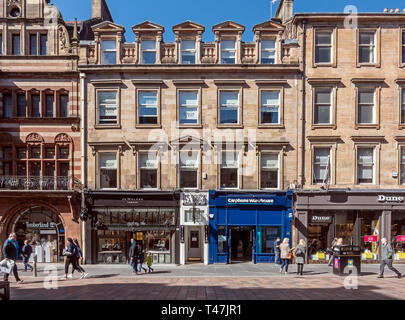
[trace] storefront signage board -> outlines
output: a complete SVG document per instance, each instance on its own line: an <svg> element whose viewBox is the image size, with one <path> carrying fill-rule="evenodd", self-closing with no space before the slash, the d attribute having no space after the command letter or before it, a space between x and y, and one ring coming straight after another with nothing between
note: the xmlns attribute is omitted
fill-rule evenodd
<svg viewBox="0 0 405 320"><path fill-rule="evenodd" d="M401 236L397 236L397 242L405 242L405 236L403 235L399 235Z"/></svg>
<svg viewBox="0 0 405 320"><path fill-rule="evenodd" d="M274 199L256 198L250 198L246 199L238 198L228 198L228 204L233 205L273 205L274 203Z"/></svg>
<svg viewBox="0 0 405 320"><path fill-rule="evenodd" d="M364 236L364 242L378 242L378 236Z"/></svg>
<svg viewBox="0 0 405 320"><path fill-rule="evenodd" d="M311 223L332 223L333 219L333 216L317 216L313 215L315 216L311 216Z"/></svg>
<svg viewBox="0 0 405 320"><path fill-rule="evenodd" d="M404 202L404 197L400 196L392 196L378 195L377 201L378 200L380 202L395 202L397 203Z"/></svg>

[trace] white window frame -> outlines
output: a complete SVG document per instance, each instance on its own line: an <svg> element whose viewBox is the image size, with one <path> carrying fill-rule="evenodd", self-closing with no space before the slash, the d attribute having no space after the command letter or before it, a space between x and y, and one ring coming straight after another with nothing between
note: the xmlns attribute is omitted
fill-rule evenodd
<svg viewBox="0 0 405 320"><path fill-rule="evenodd" d="M377 64L377 49L376 51L377 45L377 32L375 31L367 30L361 31L360 29L359 33L358 44L358 53L359 51L358 58L358 63L361 64L370 64L372 65ZM360 61L361 57L360 50L361 47L364 47L371 48L373 53L372 58L373 56L373 61L363 62ZM373 44L361 44L360 41L361 43L360 37L361 39L361 34L372 34L374 35L374 39Z"/></svg>
<svg viewBox="0 0 405 320"><path fill-rule="evenodd" d="M137 102L138 100L137 107L137 125L146 126L155 126L159 125L160 121L159 114L159 97L160 91L155 89L138 89L137 92ZM141 123L140 120L140 109L143 108L151 108L152 110L152 107L156 107L156 118L156 123L152 124L146 123ZM140 95L142 93L155 93L156 95L156 103L155 105L151 105L145 104L146 105L141 104ZM152 118L152 115L148 117Z"/></svg>
<svg viewBox="0 0 405 320"><path fill-rule="evenodd" d="M101 127L106 126L118 126L119 124L119 92L118 90L104 89L98 89L97 91L96 89L97 109L97 120L96 124ZM101 106L100 101L99 94L105 92L111 92L115 93L116 97L115 96L116 103L115 101L116 115L116 122L114 123L104 123L100 121L101 113ZM106 104L111 106L114 104Z"/></svg>
<svg viewBox="0 0 405 320"><path fill-rule="evenodd" d="M219 104L218 117L218 125L221 126L237 126L241 124L241 118L240 120L241 114L240 115L241 109L241 91L237 89L233 89L225 90L221 89L220 91L219 89L219 96L218 100ZM233 105L229 106L228 104L222 104L221 101L221 97L223 92L227 93L228 92L238 93L238 102L236 106L237 108L237 123L221 123L221 112L222 108L234 108L234 106Z"/></svg>
<svg viewBox="0 0 405 320"><path fill-rule="evenodd" d="M315 50L314 54L315 56L314 61L316 65L330 65L333 63L334 59L334 54L333 50L334 40L333 38L334 34L332 30L331 31L327 30L316 30L315 33L314 46ZM319 47L330 48L330 61L326 62L321 62L317 61L317 48ZM317 36L320 34L326 34L330 35L330 44L317 44Z"/></svg>
<svg viewBox="0 0 405 320"><path fill-rule="evenodd" d="M324 183L322 182L317 182L315 178L315 171L316 173L315 166L318 165L321 169L322 165L319 161L319 164L316 160L316 150L319 149L328 149L329 151L329 163L330 167L329 170L330 180L330 184L332 184L332 148L329 146L314 146L313 148L313 152L312 171L312 185L319 185ZM325 176L325 178L324 181L326 178Z"/></svg>
<svg viewBox="0 0 405 320"><path fill-rule="evenodd" d="M276 64L277 62L277 39L273 38L271 39L261 39L261 44L260 42L261 47L260 56L260 63L263 64ZM273 53L274 55L274 63L263 63L263 53ZM263 47L263 45L265 42L269 42L272 41L274 42L274 48L269 48Z"/></svg>
<svg viewBox="0 0 405 320"><path fill-rule="evenodd" d="M189 150L192 152L198 155L197 156L196 166L192 167L186 166L182 166L181 155L181 153L185 153L190 151L184 151L180 150L178 153L179 160L178 163L179 167L178 182L179 188L190 190L195 190L199 188L199 177L200 157L200 151L198 150ZM196 173L196 186L191 188L187 187L182 187L181 184L181 174L182 170L189 171L195 171Z"/></svg>
<svg viewBox="0 0 405 320"><path fill-rule="evenodd" d="M405 185L405 145L399 145L399 169L400 167L399 174L399 184L401 185ZM404 176L404 178L401 177Z"/></svg>
<svg viewBox="0 0 405 320"><path fill-rule="evenodd" d="M279 152L269 152L261 151L260 154L259 162L260 166L259 165L260 171L260 186L259 184L260 189L267 190L276 190L280 189L281 175L281 156ZM262 164L262 159L264 156L268 156L269 155L273 155L277 156L277 183L277 187L273 188L262 188L262 171L276 171L272 168L264 168Z"/></svg>
<svg viewBox="0 0 405 320"><path fill-rule="evenodd" d="M281 111L282 113L281 104L281 100L282 92L283 91L275 89L273 90L269 89L265 89L267 90L260 90L260 105L259 124L269 126L274 125L281 125ZM262 111L263 107L266 108L277 107L278 109L278 119L277 123L267 123L262 121ZM277 92L278 94L278 104L276 105L268 105L263 102L263 93L267 93L268 92Z"/></svg>
<svg viewBox="0 0 405 320"><path fill-rule="evenodd" d="M333 123L333 102L334 98L333 96L334 92L333 88L327 87L315 87L314 90L314 105L313 124L316 125L320 125L318 126L327 125L332 125ZM327 107L325 106L329 106L329 121L328 123L324 122L316 122L316 116L318 107ZM330 99L329 104L323 103L317 103L317 93L319 92L324 92L322 93L328 92L330 96Z"/></svg>
<svg viewBox="0 0 405 320"><path fill-rule="evenodd" d="M118 152L110 151L101 152L98 152L97 155L97 165L98 187L101 190L118 190L119 188L119 174L118 165L119 157L117 153ZM101 166L102 155L115 155L116 167L115 166L116 174L116 180L117 186L114 188L102 188L101 185L101 169L103 169ZM108 170L108 168L103 168L106 169Z"/></svg>
<svg viewBox="0 0 405 320"><path fill-rule="evenodd" d="M221 64L236 64L237 60L237 43L236 39L221 39L220 43L221 59ZM234 62L232 63L224 63L223 60L224 56L223 54L224 52L231 53L233 52L234 54ZM223 42L227 41L225 42L232 41L235 43L234 49L224 49L223 46Z"/></svg>
<svg viewBox="0 0 405 320"><path fill-rule="evenodd" d="M377 125L377 90L374 86L373 88L363 87L365 88L359 87L357 93L357 111L356 109L357 115L357 124L360 125ZM364 123L360 122L360 110L361 106L371 106L371 104L367 103L360 103L360 97L361 93L366 91L373 91L374 95L373 102L372 107L373 105L373 111L372 120L374 120L370 123Z"/></svg>
<svg viewBox="0 0 405 320"><path fill-rule="evenodd" d="M138 181L139 189L142 190L158 190L159 188L159 173L160 175L159 168L159 155L158 151L150 151L147 150L143 151L143 150L138 152ZM154 188L146 188L141 186L141 171L144 170L150 170L148 171L156 170L156 187ZM149 153L155 153L156 157L156 168L148 167L142 167L141 164L141 160L142 156L147 155L151 154Z"/></svg>
<svg viewBox="0 0 405 320"><path fill-rule="evenodd" d="M356 180L356 184L359 185L371 185L376 184L376 152L377 148L372 146L358 146L356 149L356 166L357 168L356 173L357 171ZM363 183L359 181L360 179L360 174L359 176L360 171L359 168L361 164L359 162L359 150L362 149L372 149L373 151L372 170L373 173L372 182L367 182ZM364 167L364 165L361 166Z"/></svg>
<svg viewBox="0 0 405 320"><path fill-rule="evenodd" d="M101 62L102 64L106 64L104 61L104 53L107 52L114 52L115 54L115 59L114 63L109 63L106 65L112 65L117 64L117 55L118 53L116 40L114 39L102 39L101 42ZM114 43L115 47L115 49L103 49L103 43L105 42L109 42Z"/></svg>
<svg viewBox="0 0 405 320"><path fill-rule="evenodd" d="M178 92L178 125L183 127L188 126L198 126L201 124L200 117L200 90L198 89L188 89L190 90L179 89ZM195 123L181 123L181 109L183 108L197 108L197 122ZM184 104L184 106L181 102L181 95L184 93L196 93L197 97L196 101L196 105L192 105Z"/></svg>
<svg viewBox="0 0 405 320"><path fill-rule="evenodd" d="M186 40L182 40L180 45L181 47L181 53L180 57L181 61L181 64L190 64L188 63L184 63L183 60L183 54L186 53L192 53L194 56L194 63L195 65L197 60L196 53L197 41L195 40L190 40L184 39ZM183 43L185 42L194 42L194 49L184 49L183 47ZM190 55L191 57L191 54Z"/></svg>
<svg viewBox="0 0 405 320"><path fill-rule="evenodd" d="M239 175L240 173L240 158L239 160L240 152L238 151L232 151L224 150L219 153L220 154L219 171L220 169L219 176L219 185L220 189L227 190L236 190L240 189ZM236 169L237 171L237 186L233 188L234 187L222 187L222 183L221 178L223 169ZM236 160L236 164L232 167L224 167L223 164L223 155L229 153L233 153L235 156Z"/></svg>
<svg viewBox="0 0 405 320"><path fill-rule="evenodd" d="M145 63L144 63L143 54L146 52L154 52L155 54L155 62L152 64L156 64L157 62L157 49L156 40L144 39L145 40L141 40L141 63L143 64L147 64ZM154 50L150 49L144 49L143 44L145 43L143 42L147 42L154 43L155 45Z"/></svg>

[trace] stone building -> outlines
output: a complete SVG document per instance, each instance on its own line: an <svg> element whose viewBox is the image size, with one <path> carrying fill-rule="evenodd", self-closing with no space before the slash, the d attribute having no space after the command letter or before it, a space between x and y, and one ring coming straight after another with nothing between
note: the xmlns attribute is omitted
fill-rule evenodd
<svg viewBox="0 0 405 320"><path fill-rule="evenodd" d="M38 262L55 262L63 259L62 250L66 244L65 237L77 238L81 242L81 231L79 219L80 210L81 166L80 113L79 100L78 45L77 29L73 22L65 22L57 8L45 0L0 0L0 242L4 241L10 232L16 232L21 247L25 239L30 240L38 257Z"/></svg>
<svg viewBox="0 0 405 320"><path fill-rule="evenodd" d="M405 70L405 14L398 11L387 11L379 13L360 13L353 15L346 13L321 13L295 14L292 19L285 21L288 38L298 39L304 80L303 100L299 112L303 116L297 128L299 136L299 181L296 193L296 234L296 241L303 239L309 242L309 260L327 260L324 250L331 246L332 239L342 237L345 244L352 244L361 246L362 261L377 261L379 251L379 242L383 236L388 238L397 249L396 259L403 258L405 234L404 196L405 170L405 137L402 131L405 127ZM285 0L280 3L278 14L291 10L293 1Z"/></svg>
<svg viewBox="0 0 405 320"><path fill-rule="evenodd" d="M106 20L81 31L88 36L80 39L79 66L84 87L87 147L84 151L87 160L86 205L92 218L87 225L87 250L93 250L89 262L125 262L130 238L134 238L143 248L154 252L155 262L180 263L179 243L187 242L187 231L179 222L180 192L217 189L233 192L252 192L259 190L271 193L288 189L298 181L297 168L298 146L297 133L300 99L299 85L298 42L284 41L285 27L279 18L258 24L253 28L254 36L253 42L242 42L245 27L233 21L225 21L214 26L215 42L202 42L205 27L194 22L187 21L174 26L175 42L164 42L165 28L148 20L132 27L135 37L135 43L125 42L125 28L111 21ZM204 239L204 222L200 234L201 242L208 241L208 234ZM253 235L254 229L248 231Z"/></svg>

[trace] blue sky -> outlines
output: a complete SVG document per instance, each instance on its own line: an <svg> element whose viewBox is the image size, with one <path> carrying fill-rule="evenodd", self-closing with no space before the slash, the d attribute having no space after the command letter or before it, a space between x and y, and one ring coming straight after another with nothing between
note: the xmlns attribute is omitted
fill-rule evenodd
<svg viewBox="0 0 405 320"><path fill-rule="evenodd" d="M165 27L164 41L174 41L174 36L172 30L172 26L187 20L196 22L205 26L206 30L203 37L203 41L213 41L213 36L211 30L212 26L227 20L232 20L247 27L243 39L245 41L252 41L253 37L252 30L253 26L270 18L270 0L204 0L203 2L195 0L107 0L112 15L115 23L122 25L126 28L126 41L134 41L134 36L130 27L147 20L152 21ZM310 12L343 12L346 5L355 5L360 12L382 12L385 7L392 8L401 8L401 12L405 7L405 2L401 0L388 0L384 1L372 0L338 0L334 1L328 0L295 0L294 7L295 13ZM91 0L54 0L50 3L55 4L61 12L65 20L73 20L76 16L80 21L91 16ZM273 7L273 15L279 2L279 1Z"/></svg>

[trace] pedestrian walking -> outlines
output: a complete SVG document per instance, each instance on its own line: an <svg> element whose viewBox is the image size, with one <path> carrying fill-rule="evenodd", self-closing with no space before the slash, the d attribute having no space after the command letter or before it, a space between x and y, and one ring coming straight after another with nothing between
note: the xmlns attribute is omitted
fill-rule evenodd
<svg viewBox="0 0 405 320"><path fill-rule="evenodd" d="M275 262L275 264L280 264L280 247L281 241L280 237L277 237L276 241L274 243Z"/></svg>
<svg viewBox="0 0 405 320"><path fill-rule="evenodd" d="M305 262L306 250L306 244L304 240L302 239L301 239L295 250L295 255L297 266L297 275L303 275L303 267Z"/></svg>
<svg viewBox="0 0 405 320"><path fill-rule="evenodd" d="M382 238L381 241L381 250L380 248L381 255L380 272L378 278L383 278L384 271L385 265L389 266L387 267L396 274L398 278L401 278L401 274L397 269L392 266L394 254L395 254L394 251L391 246L388 242L386 238Z"/></svg>
<svg viewBox="0 0 405 320"><path fill-rule="evenodd" d="M87 277L89 275L85 271L80 265L80 260L83 256L82 251L80 247L79 243L77 239L73 239L73 241L76 246L76 266L78 270L82 273L81 278L82 279ZM72 276L73 278L73 274L75 270L74 268L72 271Z"/></svg>
<svg viewBox="0 0 405 320"><path fill-rule="evenodd" d="M333 249L336 244L338 240L337 238L334 238L331 244L331 247L328 249L327 250L330 256L329 259L328 266L331 266L332 265L333 257Z"/></svg>
<svg viewBox="0 0 405 320"><path fill-rule="evenodd" d="M77 263L77 248L72 239L71 238L67 238L68 245L66 249L64 249L63 254L66 258L65 263L65 275L62 279L62 280L66 280L68 278L72 278L73 272L75 270L83 274L79 268L78 270ZM68 274L69 268L71 264L73 269L71 275Z"/></svg>
<svg viewBox="0 0 405 320"><path fill-rule="evenodd" d="M151 267L153 263L152 255L149 251L145 260L148 268L148 273L153 272L154 272L154 269Z"/></svg>
<svg viewBox="0 0 405 320"><path fill-rule="evenodd" d="M24 245L21 251L22 253L22 258L24 266L24 270L26 273L28 267L29 268L33 271L33 267L28 263L31 255L33 251L32 247L29 244L28 240L24 240Z"/></svg>
<svg viewBox="0 0 405 320"><path fill-rule="evenodd" d="M131 239L131 244L130 248L129 253L130 264L133 269L133 272L137 274L138 274L137 269L138 252L138 248L134 239Z"/></svg>
<svg viewBox="0 0 405 320"><path fill-rule="evenodd" d="M281 264L280 273L282 273L285 267L285 274L289 273L288 272L288 266L292 257L291 252L294 248L290 248L289 241L289 239L288 238L284 238L283 242L280 245L280 250Z"/></svg>
<svg viewBox="0 0 405 320"><path fill-rule="evenodd" d="M5 260L13 265L12 268L13 274L15 278L17 283L24 283L22 282L24 281L19 278L16 260L18 259L19 255L19 246L17 241L17 237L15 233L11 233L8 238L5 242L3 246L2 251L4 259ZM10 273L4 273L4 281L8 282L9 274Z"/></svg>
<svg viewBox="0 0 405 320"><path fill-rule="evenodd" d="M139 267L138 271L141 273L142 273L142 268L145 272L146 274L147 270L147 269L143 267L143 265L145 258L144 251L142 250L139 254L138 259L139 263L138 267Z"/></svg>

